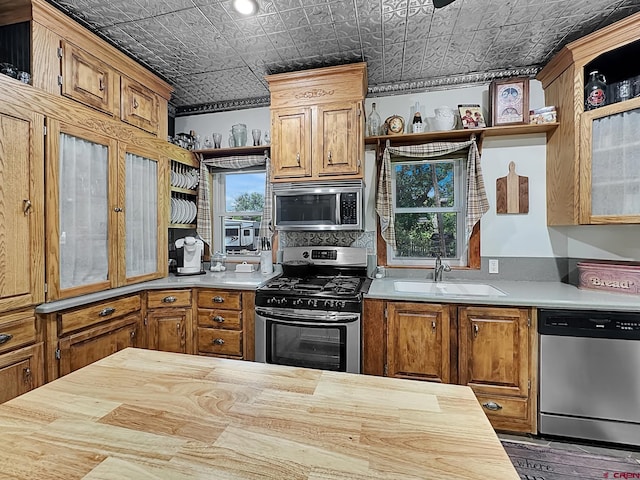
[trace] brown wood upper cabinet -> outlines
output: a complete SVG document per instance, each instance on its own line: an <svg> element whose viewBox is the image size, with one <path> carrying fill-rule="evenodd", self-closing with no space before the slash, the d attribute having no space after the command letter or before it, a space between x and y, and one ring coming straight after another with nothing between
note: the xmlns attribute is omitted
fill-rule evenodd
<svg viewBox="0 0 640 480"><path fill-rule="evenodd" d="M364 116L363 103L367 88L366 63L348 65L266 76L271 93L272 153L272 181L290 181L350 178L362 178L364 153Z"/></svg>
<svg viewBox="0 0 640 480"><path fill-rule="evenodd" d="M62 94L111 115L114 111L114 84L117 74L111 67L96 57L69 42L63 40L61 44L62 64L62 80L61 84Z"/></svg>
<svg viewBox="0 0 640 480"><path fill-rule="evenodd" d="M121 98L120 114L121 120L135 126L154 134L158 133L159 124L158 120L159 102L158 96L153 92L140 83L125 76L121 76L121 83L120 100Z"/></svg>
<svg viewBox="0 0 640 480"><path fill-rule="evenodd" d="M640 53L640 14L635 14L573 42L564 47L537 76L545 90L545 104L557 106L559 126L547 139L547 221L549 225L640 223L640 203L637 193L640 176L637 167L637 119L640 115L640 98L633 98L614 103L617 99L608 93L606 106L585 112L585 83L591 71L596 70L605 75L610 85L640 74L640 67L623 59L637 58Z"/></svg>

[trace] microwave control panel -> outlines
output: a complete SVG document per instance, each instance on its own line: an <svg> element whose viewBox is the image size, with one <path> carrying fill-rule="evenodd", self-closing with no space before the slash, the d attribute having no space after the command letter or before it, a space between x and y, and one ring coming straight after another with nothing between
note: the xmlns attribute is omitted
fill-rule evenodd
<svg viewBox="0 0 640 480"><path fill-rule="evenodd" d="M340 197L340 204L341 224L358 224L358 194L355 192L350 192L346 193L342 193Z"/></svg>

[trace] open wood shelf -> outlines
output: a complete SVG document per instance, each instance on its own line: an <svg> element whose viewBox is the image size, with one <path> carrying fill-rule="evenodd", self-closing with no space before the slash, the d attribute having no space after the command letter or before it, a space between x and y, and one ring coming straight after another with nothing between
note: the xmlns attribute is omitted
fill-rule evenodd
<svg viewBox="0 0 640 480"><path fill-rule="evenodd" d="M549 132L555 130L559 124L557 121L552 123L538 124L515 125L455 130L395 135L389 135L371 136L365 138L365 144L376 144L383 143L389 140L396 145L409 143L414 144L422 142L444 141L451 140L466 140L473 134L484 137L502 136L532 134Z"/></svg>
<svg viewBox="0 0 640 480"><path fill-rule="evenodd" d="M212 158L228 156L236 156L256 154L262 154L270 149L270 145L262 145L258 146L250 146L236 147L224 148L206 149L192 150L193 153L200 154L205 158Z"/></svg>

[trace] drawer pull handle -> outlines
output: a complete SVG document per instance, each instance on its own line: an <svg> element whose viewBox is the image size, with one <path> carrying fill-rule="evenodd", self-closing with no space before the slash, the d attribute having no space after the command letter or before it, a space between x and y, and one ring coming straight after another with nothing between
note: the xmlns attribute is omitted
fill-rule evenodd
<svg viewBox="0 0 640 480"><path fill-rule="evenodd" d="M112 314L116 311L116 309L112 307L107 307L100 311L99 314L100 317L104 317L108 316Z"/></svg>
<svg viewBox="0 0 640 480"><path fill-rule="evenodd" d="M177 301L177 298L174 296L166 296L168 297L164 297L162 300L163 303L173 303Z"/></svg>
<svg viewBox="0 0 640 480"><path fill-rule="evenodd" d="M216 296L211 300L215 303L222 303L224 302L224 298L220 296Z"/></svg>
<svg viewBox="0 0 640 480"><path fill-rule="evenodd" d="M13 335L9 334L0 334L0 344L2 344L6 343L12 339L13 337Z"/></svg>
<svg viewBox="0 0 640 480"><path fill-rule="evenodd" d="M495 403L497 402L489 401L491 402L486 402L482 404L482 406L489 410L496 411L501 410L503 407L499 404Z"/></svg>
<svg viewBox="0 0 640 480"><path fill-rule="evenodd" d="M212 317L212 320L219 323L223 323L225 321L224 317L217 315Z"/></svg>
<svg viewBox="0 0 640 480"><path fill-rule="evenodd" d="M215 338L212 343L215 345L224 345L225 342L224 339L220 338Z"/></svg>

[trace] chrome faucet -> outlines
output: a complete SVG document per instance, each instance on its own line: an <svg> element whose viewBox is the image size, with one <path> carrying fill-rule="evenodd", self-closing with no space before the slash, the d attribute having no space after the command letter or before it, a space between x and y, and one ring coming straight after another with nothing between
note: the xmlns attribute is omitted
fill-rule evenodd
<svg viewBox="0 0 640 480"><path fill-rule="evenodd" d="M434 271L434 282L438 282L442 280L443 271L450 272L452 268L447 264L443 264L440 254L437 254L435 262Z"/></svg>

